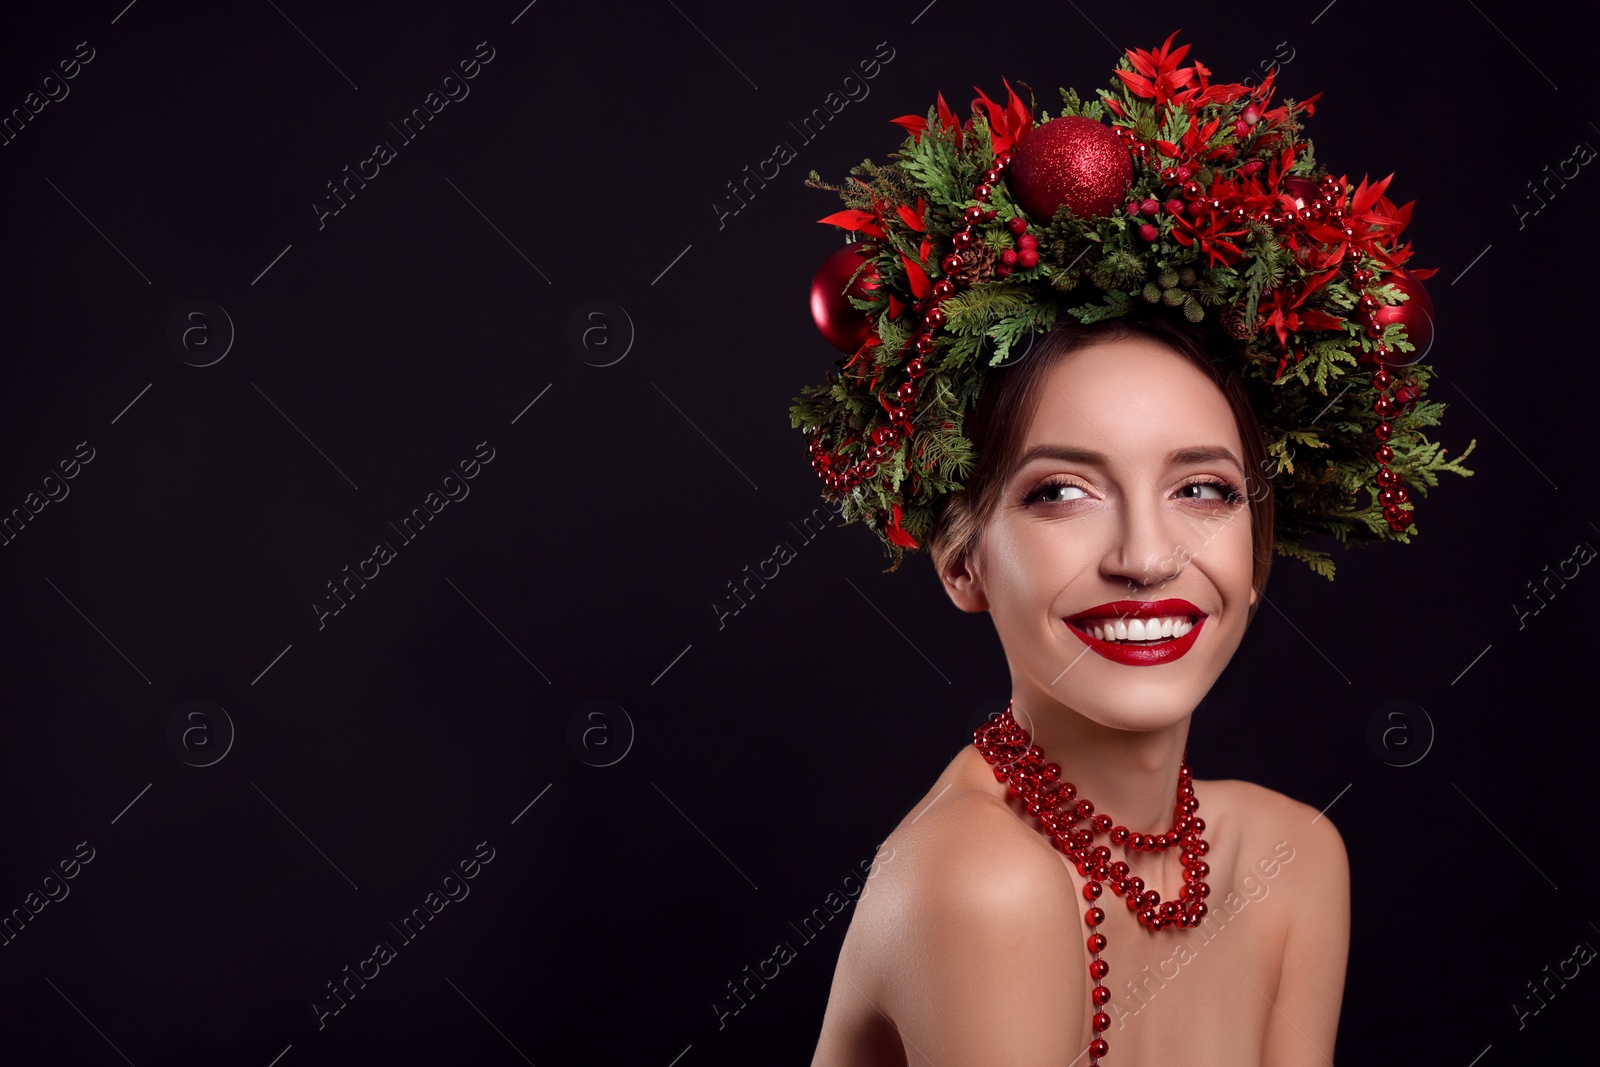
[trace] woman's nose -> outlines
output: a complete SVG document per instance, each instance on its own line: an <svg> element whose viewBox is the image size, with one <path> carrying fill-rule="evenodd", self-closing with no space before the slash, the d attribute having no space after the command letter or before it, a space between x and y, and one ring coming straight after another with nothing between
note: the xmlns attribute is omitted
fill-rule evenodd
<svg viewBox="0 0 1600 1067"><path fill-rule="evenodd" d="M1195 524L1142 491L1127 498L1115 517L1106 554L1102 562L1102 569L1107 575L1122 578L1138 588L1157 587L1177 577L1191 559L1204 532L1191 529Z"/></svg>

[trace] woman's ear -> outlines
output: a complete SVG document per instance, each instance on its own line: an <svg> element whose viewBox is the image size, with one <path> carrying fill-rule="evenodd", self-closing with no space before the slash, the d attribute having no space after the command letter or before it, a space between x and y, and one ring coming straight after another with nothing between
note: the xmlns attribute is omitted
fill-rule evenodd
<svg viewBox="0 0 1600 1067"><path fill-rule="evenodd" d="M954 604L962 611L972 613L988 611L988 603L983 591L981 578L973 562L971 552L965 551L954 558L939 575L945 590Z"/></svg>

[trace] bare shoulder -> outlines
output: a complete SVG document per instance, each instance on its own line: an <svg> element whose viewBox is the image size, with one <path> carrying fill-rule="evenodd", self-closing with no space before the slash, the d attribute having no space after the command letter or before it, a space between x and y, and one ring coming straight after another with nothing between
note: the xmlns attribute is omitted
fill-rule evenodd
<svg viewBox="0 0 1600 1067"><path fill-rule="evenodd" d="M1275 1008L1263 1038L1262 1063L1331 1063L1342 1000L1350 937L1350 892L1348 856L1342 837L1326 812L1264 787L1243 781L1206 782L1218 802L1218 818L1231 817L1241 828L1239 869L1245 871L1247 894L1258 881L1273 880L1282 939L1275 988L1266 989Z"/></svg>
<svg viewBox="0 0 1600 1067"><path fill-rule="evenodd" d="M883 882L884 898L894 897L896 906L962 907L980 912L982 904L1033 903L1064 888L1062 858L1039 833L1019 819L993 787L992 773L973 750L963 749L920 802L908 812L885 842L884 849L894 848L895 868Z"/></svg>
<svg viewBox="0 0 1600 1067"><path fill-rule="evenodd" d="M956 785L922 809L908 815L885 842L885 848L894 848L895 870L883 881L884 896L896 896L900 904L915 903L922 907L964 907L976 910L984 903L1029 902L1061 887L1062 864L1042 837L1027 827L993 795Z"/></svg>
<svg viewBox="0 0 1600 1067"><path fill-rule="evenodd" d="M1293 881L1329 893L1341 888L1347 897L1348 860L1344 842L1332 819L1312 806L1261 785L1241 780L1198 781L1196 793L1208 799L1207 807L1219 814L1220 824L1238 827L1242 865L1250 866L1254 857L1274 856L1279 864L1296 869Z"/></svg>
<svg viewBox="0 0 1600 1067"><path fill-rule="evenodd" d="M890 857L858 904L855 923L863 925L861 948L870 954L882 1011L893 1020L913 1065L926 1061L948 1067L1004 1062L1023 1065L1052 1063L1079 1038L1083 1014L1061 1008L1085 1003L1087 978L1076 889L1060 856L994 795L954 780L941 795L908 815L879 851Z"/></svg>

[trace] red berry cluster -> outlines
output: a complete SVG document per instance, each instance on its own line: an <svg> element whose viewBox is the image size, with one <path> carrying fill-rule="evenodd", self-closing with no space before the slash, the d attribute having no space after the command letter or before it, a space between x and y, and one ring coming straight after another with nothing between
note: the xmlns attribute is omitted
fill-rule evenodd
<svg viewBox="0 0 1600 1067"><path fill-rule="evenodd" d="M939 265L946 276L933 284L930 300L913 302L910 309L923 317L919 329L906 343L917 353L905 365L906 380L890 392L880 388L876 394L889 420L871 430L872 445L862 459L846 464L843 449L861 439L851 436L841 443L839 451L830 453L823 444L819 429L808 445L813 468L826 488L838 492L848 490L873 477L896 443L911 434L912 406L919 392L915 381L927 373L925 358L936 350L935 332L944 325L948 316L938 304L956 293L957 285L950 279L967 265L964 253L978 238L974 227L995 219L997 210L985 207L1011 163L1011 152L1000 153L972 190L972 198L981 203L963 210L963 226L952 235L952 251L943 257ZM995 267L996 275L1007 276L1016 269L1030 269L1038 264L1037 238L1025 233L1027 221L1019 217L1007 224L1017 239L1018 250L1002 252ZM915 494L920 478L914 473L910 489Z"/></svg>
<svg viewBox="0 0 1600 1067"><path fill-rule="evenodd" d="M1174 217L1187 213L1191 218L1198 218L1207 210L1218 211L1222 208L1220 200L1209 200L1203 196L1204 188L1193 179L1194 169L1187 164L1170 166L1161 171L1162 184L1179 189L1183 197L1170 196L1164 203L1154 197L1128 201L1124 210L1130 216L1141 216L1153 220L1163 212ZM1137 232L1144 241L1153 243L1159 237L1159 229L1150 221L1139 225ZM1118 136L1126 144L1136 144L1133 133L1125 127L1115 127Z"/></svg>
<svg viewBox="0 0 1600 1067"><path fill-rule="evenodd" d="M1028 220L1020 215L1009 220L1007 227L1015 237L1017 246L1015 250L1009 249L1002 251L995 269L996 276L1007 277L1016 269L1033 269L1038 263L1037 239L1031 234L1027 233Z"/></svg>

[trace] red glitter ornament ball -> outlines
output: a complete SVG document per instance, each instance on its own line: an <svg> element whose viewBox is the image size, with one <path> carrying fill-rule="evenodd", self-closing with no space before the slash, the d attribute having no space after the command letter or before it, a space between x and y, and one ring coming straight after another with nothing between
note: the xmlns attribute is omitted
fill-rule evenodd
<svg viewBox="0 0 1600 1067"><path fill-rule="evenodd" d="M851 276L865 259L868 264L847 291L859 299L868 299L876 285L877 273L870 261L870 247L859 242L845 245L828 256L814 276L810 292L810 304L813 317L820 331L829 342L846 353L855 353L873 333L873 326L867 314L853 306L845 294Z"/></svg>
<svg viewBox="0 0 1600 1067"><path fill-rule="evenodd" d="M1406 366L1420 361L1428 354L1434 335L1434 309L1430 298L1420 279L1410 271L1400 268L1381 280L1394 286L1409 297L1404 303L1382 307L1375 313L1376 321L1382 326L1396 321L1405 328L1407 340L1416 348L1408 353L1395 352L1386 362L1393 366Z"/></svg>
<svg viewBox="0 0 1600 1067"><path fill-rule="evenodd" d="M1012 196L1035 223L1048 224L1063 204L1079 219L1110 215L1122 205L1134 177L1129 151L1108 126L1083 116L1063 116L1046 122L1032 130L1024 141L1014 148L1012 164L1007 178Z"/></svg>

